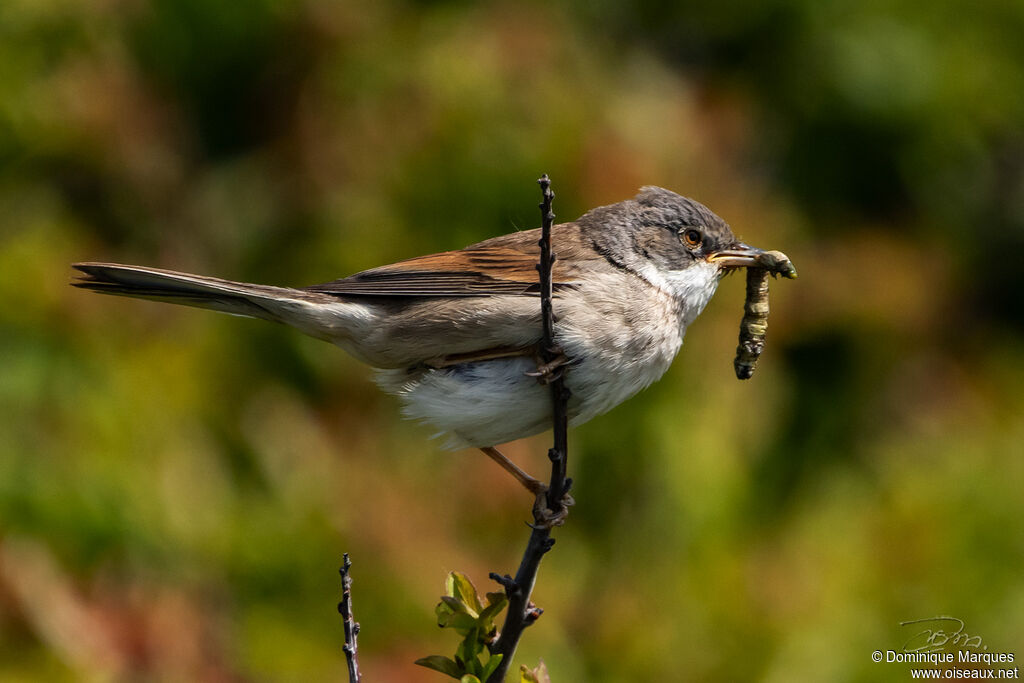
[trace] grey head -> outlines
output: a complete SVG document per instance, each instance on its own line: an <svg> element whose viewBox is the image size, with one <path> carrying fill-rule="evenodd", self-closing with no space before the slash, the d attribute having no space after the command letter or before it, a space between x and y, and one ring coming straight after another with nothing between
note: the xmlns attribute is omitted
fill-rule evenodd
<svg viewBox="0 0 1024 683"><path fill-rule="evenodd" d="M647 265L653 265L660 271L676 271L686 269L695 263L709 261L715 254L740 246L726 222L701 203L660 187L644 186L633 199L593 209L582 216L577 222L599 252L618 266L639 272Z"/></svg>

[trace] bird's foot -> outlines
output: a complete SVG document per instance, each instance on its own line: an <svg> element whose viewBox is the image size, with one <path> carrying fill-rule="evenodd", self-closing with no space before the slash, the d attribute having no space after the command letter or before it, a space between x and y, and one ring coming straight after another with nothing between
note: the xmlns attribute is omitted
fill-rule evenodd
<svg viewBox="0 0 1024 683"><path fill-rule="evenodd" d="M548 488L545 484L541 484L543 490L537 492L533 510L534 522L530 526L534 528L547 529L563 525L569 513L569 509L575 502L572 496L566 491L558 502L555 511L549 507Z"/></svg>
<svg viewBox="0 0 1024 683"><path fill-rule="evenodd" d="M553 511L549 505L549 486L542 481L531 476L510 460L494 447L484 447L479 449L513 476L525 488L535 496L533 511L534 522L530 525L535 528L550 528L563 525L570 507L574 504L574 500L568 491L568 486L565 487L563 495L556 505Z"/></svg>
<svg viewBox="0 0 1024 683"><path fill-rule="evenodd" d="M534 356L534 360L537 366L536 371L524 373L528 376L537 378L538 382L543 385L547 385L563 376L565 367L569 364L570 360L560 348L557 347L553 350L554 356L550 361L545 361L538 351Z"/></svg>

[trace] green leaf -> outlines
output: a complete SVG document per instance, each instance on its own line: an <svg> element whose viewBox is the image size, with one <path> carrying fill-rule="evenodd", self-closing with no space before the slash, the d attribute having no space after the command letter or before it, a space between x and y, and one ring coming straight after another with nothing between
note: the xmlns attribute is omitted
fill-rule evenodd
<svg viewBox="0 0 1024 683"><path fill-rule="evenodd" d="M443 627L448 625L453 617L462 611L461 604L446 596L442 596L441 600L435 608L435 613L437 617L438 625Z"/></svg>
<svg viewBox="0 0 1024 683"><path fill-rule="evenodd" d="M481 679L473 675L467 674L460 679L460 683L481 683Z"/></svg>
<svg viewBox="0 0 1024 683"><path fill-rule="evenodd" d="M475 617L482 611L483 607L481 603L476 589L472 582L461 572L453 571L449 573L446 583L447 594L461 601Z"/></svg>
<svg viewBox="0 0 1024 683"><path fill-rule="evenodd" d="M466 671L476 673L481 668L477 660L477 656L484 648L484 644L480 637L480 633L478 628L472 628L466 635L456 651L455 657L457 661L465 662Z"/></svg>
<svg viewBox="0 0 1024 683"><path fill-rule="evenodd" d="M508 600L504 593L497 592L486 594L486 603L482 603L476 589L466 576L453 570L446 579L446 592L435 609L439 626L454 628L462 637L453 659L437 656L421 659L417 663L428 668L432 668L455 678L461 677L465 680L483 680L490 676L500 664L501 656L486 652L487 642L493 638L496 630L493 624L494 617L507 606ZM487 656L486 660L481 661L481 656Z"/></svg>
<svg viewBox="0 0 1024 683"><path fill-rule="evenodd" d="M415 664L440 672L456 679L463 677L465 673L465 669L457 664L454 660L440 655L433 655L415 660Z"/></svg>
<svg viewBox="0 0 1024 683"><path fill-rule="evenodd" d="M496 654L491 656L481 671L481 680L486 681L497 668L503 659L503 654Z"/></svg>
<svg viewBox="0 0 1024 683"><path fill-rule="evenodd" d="M470 630L477 628L477 619L464 612L455 612L448 610L444 610L440 604L437 610L438 618L438 625L443 628L453 628L462 636L467 635Z"/></svg>
<svg viewBox="0 0 1024 683"><path fill-rule="evenodd" d="M448 596L442 596L441 601L435 609L438 620L438 625L443 628L452 626L461 635L465 636L467 632L477 626L476 616L469 613L463 604L456 599Z"/></svg>
<svg viewBox="0 0 1024 683"><path fill-rule="evenodd" d="M455 597L446 595L441 597L441 603L445 605L454 613L460 613L469 615L471 614L468 606L461 600ZM472 614L473 619L478 615Z"/></svg>
<svg viewBox="0 0 1024 683"><path fill-rule="evenodd" d="M490 593L488 596L489 603L479 615L478 621L483 627L485 631L489 631L495 616L503 610L508 605L508 599L504 594L498 593Z"/></svg>

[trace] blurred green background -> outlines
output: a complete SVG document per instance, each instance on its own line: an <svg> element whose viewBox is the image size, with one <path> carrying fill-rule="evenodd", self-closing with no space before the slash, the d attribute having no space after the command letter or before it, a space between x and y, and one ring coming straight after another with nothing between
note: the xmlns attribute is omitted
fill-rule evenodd
<svg viewBox="0 0 1024 683"><path fill-rule="evenodd" d="M146 264L273 284L309 284L538 224L536 177L551 173L560 220L631 196L643 183L665 186L707 203L752 244L788 252L801 279L775 283L769 344L753 381L735 381L731 365L742 304L743 278L726 279L666 378L633 400L570 434L577 505L544 564L534 598L546 611L523 639L518 662L547 661L555 681L904 681L909 665L871 663L870 652L900 647L910 634L899 621L945 614L960 617L991 651L1024 653L1024 45L1024 5L1019 0L874 2L764 1L500 3L297 0L3 0L0 11L0 680L345 681L337 570L343 550L352 554L363 669L368 681L445 680L411 663L428 654L452 654L455 638L434 625L433 610L449 570L462 569L487 589L487 571L513 571L525 543L530 502L513 481L475 452L445 453L373 386L370 372L338 350L274 325L182 308L96 296L68 288L73 260L105 260ZM509 446L509 454L537 473L545 469L547 436Z"/></svg>

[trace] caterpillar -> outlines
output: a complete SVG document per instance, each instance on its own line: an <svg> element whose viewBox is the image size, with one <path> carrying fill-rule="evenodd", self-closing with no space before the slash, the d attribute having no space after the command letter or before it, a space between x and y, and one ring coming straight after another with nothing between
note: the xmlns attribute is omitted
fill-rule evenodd
<svg viewBox="0 0 1024 683"><path fill-rule="evenodd" d="M741 380L750 379L753 375L759 358L765 346L769 308L769 291L768 276L782 275L787 278L793 279L797 277L796 271L788 257L780 251L766 251L757 256L758 266L747 267L746 282L746 295L744 305L744 315L740 322L739 341L734 362L734 368L737 378Z"/></svg>

